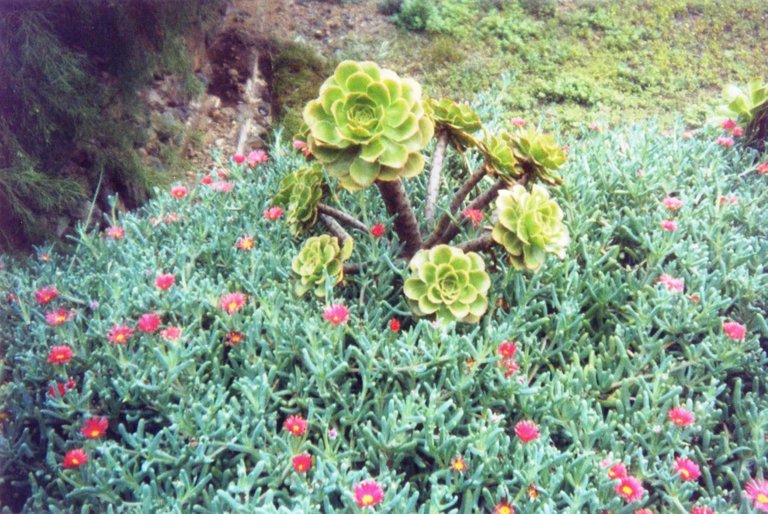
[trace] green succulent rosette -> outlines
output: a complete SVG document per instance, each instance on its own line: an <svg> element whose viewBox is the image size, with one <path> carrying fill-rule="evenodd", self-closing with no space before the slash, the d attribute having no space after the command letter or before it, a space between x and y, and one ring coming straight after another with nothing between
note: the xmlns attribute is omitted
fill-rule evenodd
<svg viewBox="0 0 768 514"><path fill-rule="evenodd" d="M426 103L429 113L435 124L435 129L439 131L444 130L448 132L451 145L461 151L469 147L475 147L479 145L478 140L470 134L482 129L482 124L478 115L466 104L459 104L449 99L444 98L439 100L430 99Z"/></svg>
<svg viewBox="0 0 768 514"><path fill-rule="evenodd" d="M491 285L490 278L486 271L484 262L478 254L473 252L465 253L460 249L446 245L439 245L429 250L420 250L411 260L409 265L411 273L410 277L405 281L403 289L412 312L417 316L422 317L434 315L439 323L454 321L470 323L477 323L488 307L487 293Z"/></svg>
<svg viewBox="0 0 768 514"><path fill-rule="evenodd" d="M312 237L306 240L299 253L292 261L292 270L298 275L299 281L295 284L294 291L299 297L312 290L316 296L321 298L325 297L325 280L326 274L334 279L334 286L343 280L343 263L350 257L353 247L352 239L346 239L341 247L337 238L325 234L320 236Z"/></svg>
<svg viewBox="0 0 768 514"><path fill-rule="evenodd" d="M318 213L317 206L325 192L325 183L321 166L315 163L311 166L307 166L287 175L281 180L280 189L273 199L273 203L286 208L286 217L293 235L297 236L313 226L317 222Z"/></svg>
<svg viewBox="0 0 768 514"><path fill-rule="evenodd" d="M724 103L716 109L717 119L718 123L726 119L738 120L744 123L749 123L756 117L761 107L765 106L768 102L768 83L763 83L758 79L749 82L745 89L733 84L727 86L723 89L722 98Z"/></svg>
<svg viewBox="0 0 768 514"><path fill-rule="evenodd" d="M333 75L322 84L318 98L309 102L304 109L303 118L309 130L307 141L310 152L319 161L325 165L331 175L337 178L342 186L349 191L361 190L373 184L375 180L389 181L418 175L424 167L424 160L420 152L433 136L434 127L422 104L421 86L411 79L401 78L391 70L383 69L373 62L342 61L337 67Z"/></svg>
<svg viewBox="0 0 768 514"><path fill-rule="evenodd" d="M525 173L533 180L539 180L551 185L561 185L563 180L556 172L566 161L565 151L556 143L551 135L541 133L532 128L520 129L514 134L506 134L505 138Z"/></svg>
<svg viewBox="0 0 768 514"><path fill-rule="evenodd" d="M509 255L511 264L518 270L537 271L543 265L547 253L552 253L561 258L565 258L565 248L570 241L567 227L563 223L563 213L555 201L551 199L547 190L541 186L534 184L530 193L521 185L516 185L509 189L500 191L497 199L498 221L494 226L491 237L504 247Z"/></svg>
<svg viewBox="0 0 768 514"><path fill-rule="evenodd" d="M523 171L511 147L503 136L496 136L492 135L486 137L480 146L480 150L484 156L488 168L489 174L503 179L510 183L514 182L523 175Z"/></svg>

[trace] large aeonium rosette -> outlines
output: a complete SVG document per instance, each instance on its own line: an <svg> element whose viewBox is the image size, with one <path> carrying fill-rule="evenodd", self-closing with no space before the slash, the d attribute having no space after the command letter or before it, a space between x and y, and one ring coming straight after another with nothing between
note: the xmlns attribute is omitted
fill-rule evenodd
<svg viewBox="0 0 768 514"><path fill-rule="evenodd" d="M414 80L400 77L391 70L383 69L373 62L343 61L321 87L319 97L309 102L302 113L309 130L307 141L310 151L348 191L357 191L369 186L376 180L389 181L418 175L423 170L424 160L419 152L433 136L434 128L422 105L421 88Z"/></svg>
<svg viewBox="0 0 768 514"><path fill-rule="evenodd" d="M431 249L419 251L410 262L411 276L405 281L403 289L413 313L419 317L434 315L439 323L454 321L477 323L488 307L487 293L491 283L482 259L477 253L471 252L466 253L460 249L446 245L438 245Z"/></svg>
<svg viewBox="0 0 768 514"><path fill-rule="evenodd" d="M325 279L326 275L332 278L334 285L342 281L344 276L343 269L344 261L350 257L353 249L353 239L345 239L342 246L339 245L339 240L335 237L324 234L319 236L309 238L302 247L299 253L292 261L292 269L298 276L299 280L295 285L294 291L298 296L302 296L308 291L312 290L315 295L321 298L325 296Z"/></svg>
<svg viewBox="0 0 768 514"><path fill-rule="evenodd" d="M505 134L505 138L508 143L521 167L531 180L537 180L552 185L559 185L564 181L556 172L566 161L565 151L558 145L550 134L543 134L532 128L527 129L519 129L515 134Z"/></svg>
<svg viewBox="0 0 768 514"><path fill-rule="evenodd" d="M543 264L547 253L553 253L563 259L565 255L565 248L570 240L567 227L562 223L563 213L555 201L551 199L546 189L534 184L530 193L521 185L515 185L511 189L500 191L497 201L498 213L498 221L492 230L492 238L504 247L510 257L511 264L518 270L537 271Z"/></svg>
<svg viewBox="0 0 768 514"><path fill-rule="evenodd" d="M317 207L324 194L325 187L322 168L315 162L313 165L305 167L285 176L281 181L280 190L273 199L273 203L287 208L286 219L291 228L291 233L295 236L299 235L315 224L318 216L318 211Z"/></svg>

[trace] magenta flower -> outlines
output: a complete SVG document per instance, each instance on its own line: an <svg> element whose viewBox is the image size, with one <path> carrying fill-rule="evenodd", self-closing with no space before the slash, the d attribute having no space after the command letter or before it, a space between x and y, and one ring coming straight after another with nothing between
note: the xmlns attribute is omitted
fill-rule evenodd
<svg viewBox="0 0 768 514"><path fill-rule="evenodd" d="M693 413L682 407L672 407L668 412L668 419L675 425L680 427L684 427L692 425L696 421Z"/></svg>
<svg viewBox="0 0 768 514"><path fill-rule="evenodd" d="M717 144L726 148L730 148L734 146L735 143L732 137L719 137L716 141Z"/></svg>
<svg viewBox="0 0 768 514"><path fill-rule="evenodd" d="M323 313L323 317L333 325L339 325L345 323L348 319L350 311L347 307L342 304L332 304L329 308L325 309Z"/></svg>
<svg viewBox="0 0 768 514"><path fill-rule="evenodd" d="M668 196L662 202L664 207L671 211L676 211L683 207L684 203L683 201L676 197Z"/></svg>
<svg viewBox="0 0 768 514"><path fill-rule="evenodd" d="M266 153L262 150L256 150L250 152L247 157L247 162L250 167L254 167L258 164L264 163L268 161L268 157Z"/></svg>
<svg viewBox="0 0 768 514"><path fill-rule="evenodd" d="M697 479L700 477L701 473L699 466L693 461L687 458L678 457L675 459L674 470L680 477L683 481L692 481Z"/></svg>
<svg viewBox="0 0 768 514"><path fill-rule="evenodd" d="M761 479L759 480L751 479L745 487L745 493L748 498L753 501L754 508L763 512L768 512L768 480Z"/></svg>
<svg viewBox="0 0 768 514"><path fill-rule="evenodd" d="M678 230L678 226L676 222L674 220L668 219L663 221L662 221L660 225L663 230L670 231L670 232Z"/></svg>
<svg viewBox="0 0 768 514"><path fill-rule="evenodd" d="M514 429L515 433L520 440L524 443L528 443L538 438L540 434L538 427L533 422L527 421L521 421L516 424Z"/></svg>
<svg viewBox="0 0 768 514"><path fill-rule="evenodd" d="M684 280L682 279L674 278L667 274L663 274L659 277L658 282L665 286L668 291L673 292L682 293L684 290Z"/></svg>
<svg viewBox="0 0 768 514"><path fill-rule="evenodd" d="M730 321L722 323L722 328L727 337L733 340L738 341L744 341L746 334L746 327L739 323Z"/></svg>

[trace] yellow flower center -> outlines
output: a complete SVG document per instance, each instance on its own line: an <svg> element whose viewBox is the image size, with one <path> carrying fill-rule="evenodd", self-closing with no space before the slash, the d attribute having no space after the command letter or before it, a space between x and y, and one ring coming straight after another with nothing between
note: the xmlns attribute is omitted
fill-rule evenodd
<svg viewBox="0 0 768 514"><path fill-rule="evenodd" d="M90 432L92 438L94 438L99 437L100 433L101 432L97 429L95 429Z"/></svg>
<svg viewBox="0 0 768 514"><path fill-rule="evenodd" d="M622 487L622 491L625 495L629 496L633 494L634 491L630 486L626 485Z"/></svg>
<svg viewBox="0 0 768 514"><path fill-rule="evenodd" d="M56 321L57 323L61 323L65 322L67 318L66 317L65 315L60 314L56 316Z"/></svg>
<svg viewBox="0 0 768 514"><path fill-rule="evenodd" d="M512 511L510 507L506 506L502 506L499 510L499 514L512 514Z"/></svg>
<svg viewBox="0 0 768 514"><path fill-rule="evenodd" d="M80 462L78 458L74 457L71 459L71 463L75 465L78 465Z"/></svg>
<svg viewBox="0 0 768 514"><path fill-rule="evenodd" d="M373 496L369 494L365 494L362 499L362 502L364 506L367 506L372 504L374 500Z"/></svg>
<svg viewBox="0 0 768 514"><path fill-rule="evenodd" d="M763 493L758 493L756 497L757 501L760 503L764 504L768 504L768 495L767 495Z"/></svg>
<svg viewBox="0 0 768 514"><path fill-rule="evenodd" d="M680 473L683 478L688 478L691 476L689 471L686 469L682 469L681 468Z"/></svg>
<svg viewBox="0 0 768 514"><path fill-rule="evenodd" d="M125 339L125 335L121 333L120 333L115 336L115 340L118 342L123 342Z"/></svg>
<svg viewBox="0 0 768 514"><path fill-rule="evenodd" d="M298 464L297 465L297 470L299 471L303 471L304 469L304 464L300 463Z"/></svg>
<svg viewBox="0 0 768 514"><path fill-rule="evenodd" d="M230 302L228 305L229 310L234 311L232 310L236 310L237 306L237 303L233 302Z"/></svg>
<svg viewBox="0 0 768 514"><path fill-rule="evenodd" d="M295 433L299 433L300 431L300 427L298 425L294 425L292 428L292 431Z"/></svg>

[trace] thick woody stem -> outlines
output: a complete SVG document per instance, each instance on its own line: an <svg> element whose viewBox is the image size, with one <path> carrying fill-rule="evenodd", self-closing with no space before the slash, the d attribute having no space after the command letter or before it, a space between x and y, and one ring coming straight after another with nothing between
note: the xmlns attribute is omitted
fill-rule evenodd
<svg viewBox="0 0 768 514"><path fill-rule="evenodd" d="M457 246L466 253L471 251L476 252L489 251L495 244L495 242L490 235L489 235L468 241Z"/></svg>
<svg viewBox="0 0 768 514"><path fill-rule="evenodd" d="M448 228L451 223L452 219L458 212L462 204L470 192L487 173L487 169L484 162L457 191L450 205L447 213L442 216L434 230L428 239L424 244L424 248L430 248L435 245L440 238L441 234Z"/></svg>
<svg viewBox="0 0 768 514"><path fill-rule="evenodd" d="M405 190L400 179L393 181L375 181L378 187L388 213L391 216L395 216L394 221L394 230L398 234L400 241L404 244L401 255L404 259L409 260L421 247L421 237L416 219Z"/></svg>
<svg viewBox="0 0 768 514"><path fill-rule="evenodd" d="M346 275L357 274L361 272L361 266L360 264L352 263L345 263L343 266L343 271L344 275Z"/></svg>
<svg viewBox="0 0 768 514"><path fill-rule="evenodd" d="M431 222L434 217L435 211L435 206L439 192L441 180L442 169L448 142L448 132L443 130L438 137L432 160L432 166L430 173L427 190L427 196L424 211L424 217L427 222Z"/></svg>
<svg viewBox="0 0 768 514"><path fill-rule="evenodd" d="M324 214L320 214L319 217L325 224L331 233L338 238L342 242L346 239L351 239L350 235L334 218L328 215Z"/></svg>
<svg viewBox="0 0 768 514"><path fill-rule="evenodd" d="M499 191L507 186L507 182L500 178L492 187L478 196L469 204L468 209L484 210L497 196ZM438 238L435 244L449 244L456 236L460 231L460 224L452 223ZM467 220L463 220L458 223L462 223Z"/></svg>
<svg viewBox="0 0 768 514"><path fill-rule="evenodd" d="M348 227L354 228L364 232L368 232L368 229L364 223L344 212L322 203L318 203L318 212L332 217Z"/></svg>

